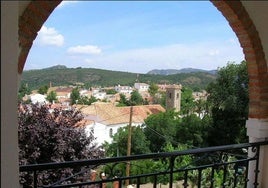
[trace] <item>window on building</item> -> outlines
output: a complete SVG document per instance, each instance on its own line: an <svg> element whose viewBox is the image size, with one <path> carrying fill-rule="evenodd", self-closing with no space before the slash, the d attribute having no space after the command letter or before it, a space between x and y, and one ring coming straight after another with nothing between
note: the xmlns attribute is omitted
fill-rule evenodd
<svg viewBox="0 0 268 188"><path fill-rule="evenodd" d="M109 131L109 136L112 137L113 135L113 129L111 127Z"/></svg>

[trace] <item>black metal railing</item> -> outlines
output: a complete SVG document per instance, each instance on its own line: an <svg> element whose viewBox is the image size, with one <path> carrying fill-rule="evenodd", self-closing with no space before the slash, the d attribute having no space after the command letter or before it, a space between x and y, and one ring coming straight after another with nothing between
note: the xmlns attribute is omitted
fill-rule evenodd
<svg viewBox="0 0 268 188"><path fill-rule="evenodd" d="M147 185L156 188L158 184L165 184L171 187L221 187L225 188L234 187L247 187L248 181L248 172L253 171L255 179L249 187L258 187L259 159L259 155L261 147L268 144L268 141L263 142L250 143L192 149L181 151L148 154L109 158L76 161L72 161L61 163L33 164L33 165L20 166L20 180L23 187L77 187L81 188L86 187L90 187L90 185L99 185L96 187L111 187L116 188L126 187L126 184L134 184L138 188ZM105 174L104 178L98 177L94 180L90 179L90 173ZM130 163L130 176L125 176L126 163Z"/></svg>

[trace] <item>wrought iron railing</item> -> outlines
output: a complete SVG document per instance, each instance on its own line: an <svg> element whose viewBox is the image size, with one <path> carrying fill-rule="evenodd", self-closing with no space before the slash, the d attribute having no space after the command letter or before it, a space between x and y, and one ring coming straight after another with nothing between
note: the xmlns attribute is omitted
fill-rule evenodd
<svg viewBox="0 0 268 188"><path fill-rule="evenodd" d="M169 188L176 187L221 187L225 188L234 187L247 187L248 181L248 172L252 170L255 174L254 182L248 187L258 187L259 159L260 148L265 145L268 145L268 141L263 142L249 143L193 149L181 151L148 154L110 158L97 159L77 161L72 161L61 163L33 164L33 165L20 166L20 180L23 187L77 187L81 188L86 187L90 187L90 185L97 185L97 187L112 187L117 188L126 187L126 184L135 184L135 188L144 187L145 185L156 188L160 184L166 184ZM94 180L90 179L89 173L95 170L94 173L105 173L105 178L98 177ZM125 168L128 162L130 165L130 175L126 177Z"/></svg>

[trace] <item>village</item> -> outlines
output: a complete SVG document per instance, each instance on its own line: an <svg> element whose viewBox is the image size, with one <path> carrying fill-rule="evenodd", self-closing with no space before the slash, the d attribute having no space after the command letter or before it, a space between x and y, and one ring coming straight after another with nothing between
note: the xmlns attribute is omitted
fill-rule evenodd
<svg viewBox="0 0 268 188"><path fill-rule="evenodd" d="M133 86L127 86L117 85L113 87L106 87L102 88L100 87L85 89L81 87L79 91L80 96L89 98L94 97L97 101L90 105L76 104L71 104L71 94L74 88L78 86L65 86L53 87L50 82L47 94L48 92L55 91L57 100L50 103L47 99L47 95L38 93L38 91L32 91L31 95L26 95L22 100L27 100L34 104L43 104L48 105L52 112L56 108L60 108L64 110L67 110L73 107L81 111L85 118L76 126L83 126L88 134L90 134L91 130L96 138L97 145L101 145L106 142L110 143L113 141L112 137L120 127L124 127L130 124L130 120L131 106L118 106L118 102L122 94L128 99L130 98L133 91L137 91L148 104L133 106L131 125L134 126L141 126L149 115L164 112L168 109L175 109L176 111L180 111L181 105L181 93L182 85L168 85L166 84L162 85L158 84L158 93L166 93L166 107L159 104L155 104L152 97L149 92L150 84L136 82ZM193 92L193 100L206 100L208 94L204 91L202 92ZM107 94L108 89L116 91L115 94Z"/></svg>

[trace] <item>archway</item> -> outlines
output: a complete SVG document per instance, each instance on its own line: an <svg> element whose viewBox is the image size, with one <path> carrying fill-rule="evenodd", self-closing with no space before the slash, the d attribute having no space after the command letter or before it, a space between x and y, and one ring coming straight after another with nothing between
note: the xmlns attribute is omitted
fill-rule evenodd
<svg viewBox="0 0 268 188"><path fill-rule="evenodd" d="M245 59L249 62L248 66L249 80L249 96L250 100L249 105L249 120L247 123L249 137L256 138L250 141L255 141L267 137L268 127L266 122L261 120L268 120L268 81L267 64L261 40L257 30L247 11L240 1L217 1L211 0L212 4L222 13L237 36L241 46L245 55ZM55 1L31 1L27 6L21 17L19 19L19 48L20 48L18 60L18 74L22 74L24 65L33 42L37 35L37 33L46 20L62 0L57 0ZM261 152L263 153L260 163L261 163L265 166L264 162L261 161L265 160L265 152ZM263 174L268 173L268 169L263 169Z"/></svg>
<svg viewBox="0 0 268 188"><path fill-rule="evenodd" d="M255 26L242 4L238 1L211 1L219 11L221 11L224 16L228 21L231 27L236 34L239 40L240 44L243 49L245 56L246 61L250 63L248 64L249 84L249 96L250 100L249 105L249 118L253 118L262 119L268 118L268 106L263 105L261 102L268 94L264 86L267 85L267 81L264 81L268 79L267 70L267 65L260 38Z"/></svg>

